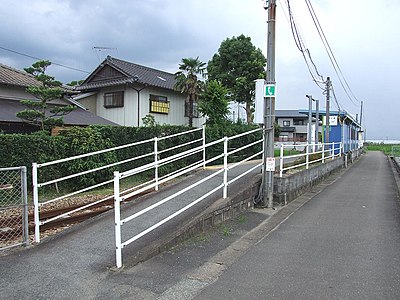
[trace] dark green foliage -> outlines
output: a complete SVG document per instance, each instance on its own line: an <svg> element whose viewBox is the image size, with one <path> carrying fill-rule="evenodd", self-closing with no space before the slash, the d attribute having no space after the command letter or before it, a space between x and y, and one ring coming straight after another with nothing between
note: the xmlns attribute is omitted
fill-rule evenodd
<svg viewBox="0 0 400 300"><path fill-rule="evenodd" d="M28 172L28 184L32 183L31 174L33 162L42 163L91 152L151 139L155 137L163 137L186 131L190 128L183 126L158 125L153 127L132 127L92 126L84 128L77 127L62 132L60 136L49 136L40 132L31 135L13 134L0 134L0 167L27 166ZM112 179L112 172L116 170L125 171L154 161L154 141L137 146L124 148L51 166L45 166L39 170L39 182L44 182L80 172L151 153L148 157L80 176L58 184L58 189L63 190L75 190L79 188ZM226 136L231 136L257 128L256 126L226 122L222 125L215 125L206 127L206 141L210 142ZM201 138L201 130L192 133L158 141L158 152L169 148L196 140ZM159 167L160 176L200 161L203 157L201 152ZM242 146L246 143L254 141L261 138L261 132L253 134L236 139L229 142L230 149ZM172 155L201 146L201 141L158 154L159 160ZM261 144L242 151L230 157L230 161L237 161L261 149ZM207 159L223 153L223 143L207 148ZM149 170L148 175L152 175L155 170ZM214 163L222 163L221 159ZM55 186L49 186L53 191Z"/></svg>
<svg viewBox="0 0 400 300"><path fill-rule="evenodd" d="M221 124L227 121L228 119L229 110L228 106L229 102L228 96L228 89L223 86L222 84L215 80L211 80L211 81L207 83L204 91L200 96L199 109L203 116L207 116L207 125Z"/></svg>
<svg viewBox="0 0 400 300"><path fill-rule="evenodd" d="M220 139L225 136L229 137L237 135L258 128L258 126L239 123L226 122L225 124L220 125L206 126L206 139L207 143ZM261 131L228 141L228 151L239 148L249 143L254 142L262 138L262 134ZM261 151L262 147L262 143L258 143L258 144L251 147L245 149L234 154L229 157L229 162L234 162L242 160L247 157L259 151ZM223 143L219 143L216 145L212 146L207 149L206 154L207 159L209 159L223 153ZM222 158L215 163L221 164L223 162Z"/></svg>
<svg viewBox="0 0 400 300"><path fill-rule="evenodd" d="M253 45L250 38L243 35L236 37L228 38L222 42L218 51L208 63L207 71L209 80L215 79L219 81L230 90L233 101L246 104L247 122L252 122L252 108L254 100L255 86L254 80L265 77L264 71L266 63L266 59L260 50Z"/></svg>
<svg viewBox="0 0 400 300"><path fill-rule="evenodd" d="M50 130L54 127L63 125L63 120L62 116L70 112L76 108L72 105L66 106L58 106L54 105L47 110L49 101L62 98L64 93L63 89L61 87L62 83L54 79L54 77L45 74L47 67L51 65L51 61L38 61L30 67L25 69L26 72L34 76L41 85L39 86L30 86L25 90L39 100L35 101L31 100L22 100L21 103L28 108L15 114L19 118L30 124L40 127L41 130Z"/></svg>
<svg viewBox="0 0 400 300"><path fill-rule="evenodd" d="M201 92L202 88L202 83L197 76L203 76L206 69L205 63L200 61L198 56L196 59L192 58L183 58L182 62L179 66L179 71L175 73L176 81L175 90L179 91L188 95L187 101L189 109L188 113L189 121L189 127L193 127L193 104L198 100L198 96Z"/></svg>
<svg viewBox="0 0 400 300"><path fill-rule="evenodd" d="M63 135L66 139L68 144L68 156L74 156L97 151L113 147L114 145L109 138L103 138L99 131L89 127L87 128L75 127L70 130L65 131ZM117 162L117 156L115 151L111 151L73 160L69 162L63 163L68 174L73 174L97 168ZM114 171L118 170L118 166L111 168L107 168L91 173L79 176L74 181L74 186L77 187L89 186L106 180L112 178Z"/></svg>

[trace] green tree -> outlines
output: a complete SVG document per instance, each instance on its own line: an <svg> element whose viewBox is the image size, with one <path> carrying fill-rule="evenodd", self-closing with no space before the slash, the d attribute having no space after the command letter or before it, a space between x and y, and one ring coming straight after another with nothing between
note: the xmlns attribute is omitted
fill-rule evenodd
<svg viewBox="0 0 400 300"><path fill-rule="evenodd" d="M33 75L40 84L37 86L31 86L26 89L28 93L29 93L39 100L23 100L19 101L28 108L21 111L15 115L28 123L39 127L43 130L47 130L57 126L63 126L63 120L62 116L72 111L76 107L72 106L54 106L47 110L49 101L62 98L64 94L64 90L61 88L62 84L61 82L57 81L53 77L45 74L47 67L51 65L51 61L38 61L28 68L23 69L28 73Z"/></svg>
<svg viewBox="0 0 400 300"><path fill-rule="evenodd" d="M79 81L73 80L75 81L71 81L71 82L66 84L67 86L71 86L72 87L77 86L83 83L85 81L83 80L77 80Z"/></svg>
<svg viewBox="0 0 400 300"><path fill-rule="evenodd" d="M209 62L207 68L209 80L217 80L230 89L232 99L237 102L246 104L246 108L247 122L251 124L253 116L252 108L254 104L255 90L255 85L254 80L265 77L264 73L266 64L266 59L261 50L253 45L250 38L243 35L236 37L228 38L222 42L218 51Z"/></svg>
<svg viewBox="0 0 400 300"><path fill-rule="evenodd" d="M203 116L208 116L207 124L220 124L228 120L229 109L228 106L229 102L228 95L228 89L219 82L215 80L212 80L207 83L203 92L200 96L199 109Z"/></svg>
<svg viewBox="0 0 400 300"><path fill-rule="evenodd" d="M192 58L183 58L182 62L179 66L179 71L175 73L176 83L174 89L183 93L187 93L188 111L189 123L189 127L193 127L193 108L194 104L197 100L202 88L202 83L198 76L203 76L206 69L206 64L200 61L198 56L196 59Z"/></svg>

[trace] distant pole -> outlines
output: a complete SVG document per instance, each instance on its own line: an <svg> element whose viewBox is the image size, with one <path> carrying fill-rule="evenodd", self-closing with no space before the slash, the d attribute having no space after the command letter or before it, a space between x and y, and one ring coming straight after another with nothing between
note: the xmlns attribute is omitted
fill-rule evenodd
<svg viewBox="0 0 400 300"><path fill-rule="evenodd" d="M317 99L315 100L316 104L316 117L315 134L315 143L318 145L319 141L319 100ZM319 146L316 146L316 148L317 147ZM318 150L317 148L315 149Z"/></svg>
<svg viewBox="0 0 400 300"><path fill-rule="evenodd" d="M311 144L312 130L312 95L307 95L305 96L309 99L309 103L308 120L308 127L307 142L309 146ZM307 147L310 148L310 146Z"/></svg>
<svg viewBox="0 0 400 300"><path fill-rule="evenodd" d="M330 141L329 137L330 129L329 125L330 111L330 92L331 84L330 77L327 77L326 84L326 118L325 131L326 129L325 136L325 143L329 143Z"/></svg>
<svg viewBox="0 0 400 300"><path fill-rule="evenodd" d="M264 97L264 151L262 189L263 189L259 205L263 207L273 208L273 179L274 171L266 171L266 163L267 157L274 157L274 145L275 99L274 97ZM267 62L266 79L267 83L275 83L275 34L276 12L276 0L270 0L267 7L264 8L268 9L268 27L267 50Z"/></svg>

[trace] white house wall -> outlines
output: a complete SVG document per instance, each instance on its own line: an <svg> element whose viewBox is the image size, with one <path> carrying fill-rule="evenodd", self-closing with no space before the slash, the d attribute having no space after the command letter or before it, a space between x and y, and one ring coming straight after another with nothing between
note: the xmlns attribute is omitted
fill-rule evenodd
<svg viewBox="0 0 400 300"><path fill-rule="evenodd" d="M163 89L148 87L140 91L139 123L138 120L138 92L127 86L118 88L101 90L96 97L96 114L104 118L123 126L143 126L142 118L149 114L153 115L157 124L188 125L188 118L184 116L185 110L185 96L175 92ZM150 113L150 94L154 95L167 97L170 104L169 114ZM104 93L124 90L124 107L106 108L104 106ZM204 118L193 118L193 126L198 127L204 123ZM83 101L81 103L85 105Z"/></svg>

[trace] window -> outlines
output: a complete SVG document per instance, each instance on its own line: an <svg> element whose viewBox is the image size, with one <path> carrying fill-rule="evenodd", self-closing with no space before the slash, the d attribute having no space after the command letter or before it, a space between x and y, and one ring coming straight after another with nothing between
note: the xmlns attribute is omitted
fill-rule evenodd
<svg viewBox="0 0 400 300"><path fill-rule="evenodd" d="M170 105L169 100L168 102L167 97L164 96L150 95L150 112L154 113L167 114L169 113Z"/></svg>
<svg viewBox="0 0 400 300"><path fill-rule="evenodd" d="M200 117L200 113L198 109L198 104L194 102L193 103L193 116L194 118L198 118ZM185 101L185 117L189 117L189 101Z"/></svg>
<svg viewBox="0 0 400 300"><path fill-rule="evenodd" d="M293 124L296 125L305 125L305 124L304 120L300 119L301 120L293 120Z"/></svg>
<svg viewBox="0 0 400 300"><path fill-rule="evenodd" d="M124 91L120 91L116 92L104 93L104 106L105 108L122 107L124 106Z"/></svg>
<svg viewBox="0 0 400 300"><path fill-rule="evenodd" d="M283 126L285 127L289 127L290 125L290 121L283 121Z"/></svg>

